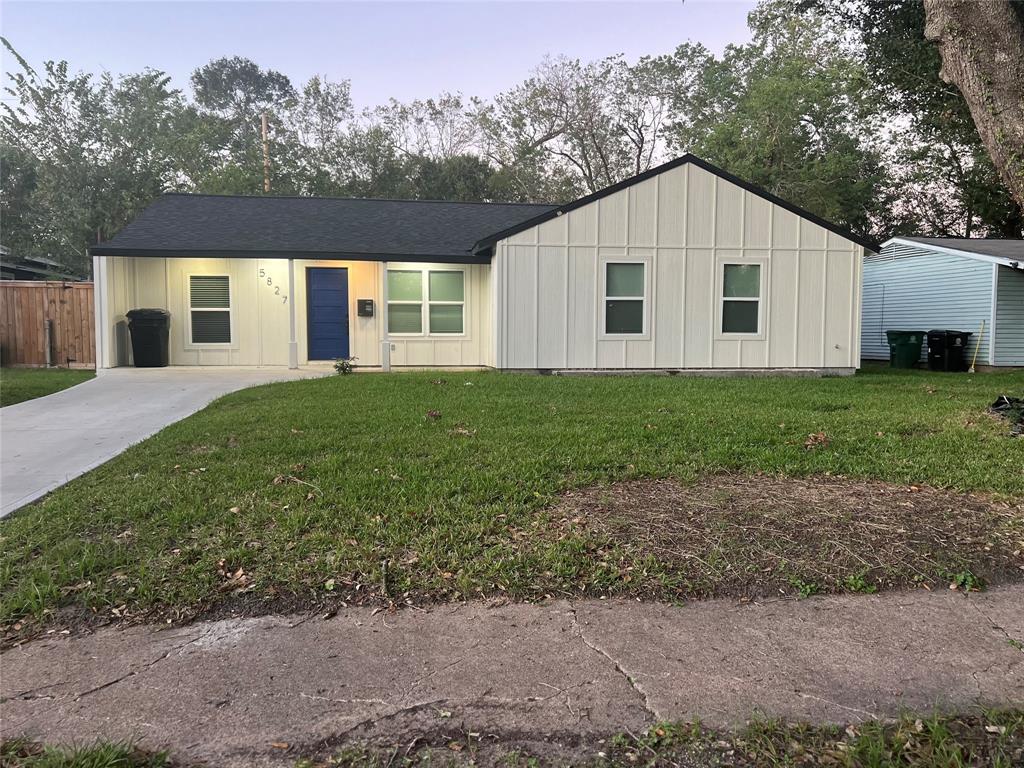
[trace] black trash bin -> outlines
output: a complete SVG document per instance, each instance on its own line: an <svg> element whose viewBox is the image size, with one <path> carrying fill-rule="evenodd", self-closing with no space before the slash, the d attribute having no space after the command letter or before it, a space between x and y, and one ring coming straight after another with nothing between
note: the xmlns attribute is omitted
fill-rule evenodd
<svg viewBox="0 0 1024 768"><path fill-rule="evenodd" d="M164 309L144 308L131 310L126 313L130 332L135 367L164 367L169 365L169 339L170 313Z"/></svg>
<svg viewBox="0 0 1024 768"><path fill-rule="evenodd" d="M927 336L928 350L928 368L934 371L961 372L967 370L966 350L971 333L945 329L935 329L928 332Z"/></svg>

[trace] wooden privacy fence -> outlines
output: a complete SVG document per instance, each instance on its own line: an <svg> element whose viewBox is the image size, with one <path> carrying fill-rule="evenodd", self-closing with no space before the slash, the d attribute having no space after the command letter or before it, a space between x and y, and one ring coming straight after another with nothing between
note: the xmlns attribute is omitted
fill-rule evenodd
<svg viewBox="0 0 1024 768"><path fill-rule="evenodd" d="M82 368L94 368L96 363L94 299L94 285L90 282L26 281L0 281L0 363L5 366L40 367L49 364L63 367Z"/></svg>

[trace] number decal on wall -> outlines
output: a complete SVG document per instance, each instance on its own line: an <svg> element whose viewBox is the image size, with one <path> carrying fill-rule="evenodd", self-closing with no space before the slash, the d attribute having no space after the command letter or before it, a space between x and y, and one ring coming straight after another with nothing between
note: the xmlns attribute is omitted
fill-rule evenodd
<svg viewBox="0 0 1024 768"><path fill-rule="evenodd" d="M263 268L258 269L258 276L261 280L265 278L267 287L274 287L274 295L280 297L283 303L287 304L288 298L287 294L282 296L280 286L275 286L272 277L266 274L266 270Z"/></svg>

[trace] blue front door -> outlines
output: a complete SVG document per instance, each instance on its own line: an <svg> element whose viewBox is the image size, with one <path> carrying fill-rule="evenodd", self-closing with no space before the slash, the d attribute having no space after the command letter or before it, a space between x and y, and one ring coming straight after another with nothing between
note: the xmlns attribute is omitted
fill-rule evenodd
<svg viewBox="0 0 1024 768"><path fill-rule="evenodd" d="M330 360L349 357L349 316L347 268L307 268L307 302L308 360Z"/></svg>

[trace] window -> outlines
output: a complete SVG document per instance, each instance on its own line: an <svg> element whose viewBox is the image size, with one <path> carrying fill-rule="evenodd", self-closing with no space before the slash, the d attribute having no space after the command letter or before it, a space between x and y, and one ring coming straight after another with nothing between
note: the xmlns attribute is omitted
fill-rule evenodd
<svg viewBox="0 0 1024 768"><path fill-rule="evenodd" d="M749 334L756 334L760 332L760 288L761 264L736 264L723 264L721 327L722 333Z"/></svg>
<svg viewBox="0 0 1024 768"><path fill-rule="evenodd" d="M465 289L465 273L461 270L387 270L387 326L389 335L422 335L426 327L430 335L460 335L464 333Z"/></svg>
<svg viewBox="0 0 1024 768"><path fill-rule="evenodd" d="M230 281L228 276L202 275L189 275L190 343L198 345L230 344L232 340L231 323Z"/></svg>
<svg viewBox="0 0 1024 768"><path fill-rule="evenodd" d="M387 274L387 325L389 334L422 334L422 272L418 270L389 270Z"/></svg>
<svg viewBox="0 0 1024 768"><path fill-rule="evenodd" d="M431 334L462 334L464 314L464 273L460 271L430 271L429 276L429 326Z"/></svg>
<svg viewBox="0 0 1024 768"><path fill-rule="evenodd" d="M605 334L644 334L645 264L636 262L623 263L619 262L610 262L605 264Z"/></svg>

